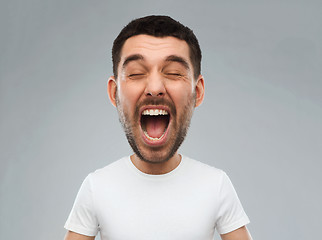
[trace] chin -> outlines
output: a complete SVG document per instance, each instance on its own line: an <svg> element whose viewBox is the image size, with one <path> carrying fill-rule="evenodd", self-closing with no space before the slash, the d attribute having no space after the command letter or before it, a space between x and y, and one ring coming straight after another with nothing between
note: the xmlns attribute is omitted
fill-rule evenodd
<svg viewBox="0 0 322 240"><path fill-rule="evenodd" d="M166 162L172 158L175 154L183 141L184 137L182 138L169 139L169 141L173 143L171 144L167 143L169 144L162 146L155 147L147 146L144 143L138 144L137 143L134 139L135 138L129 137L128 141L134 152L138 158L145 162L153 164L158 164Z"/></svg>
<svg viewBox="0 0 322 240"><path fill-rule="evenodd" d="M139 156L140 155L136 154L139 158L145 162L153 164L158 164L166 162L174 156L174 152L173 154L167 154L167 155L160 153L161 154L156 153L151 156L151 154L147 154Z"/></svg>

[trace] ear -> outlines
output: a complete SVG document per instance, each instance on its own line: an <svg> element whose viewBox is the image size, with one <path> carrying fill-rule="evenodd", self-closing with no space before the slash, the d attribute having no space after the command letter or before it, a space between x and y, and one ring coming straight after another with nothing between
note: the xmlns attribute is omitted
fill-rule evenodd
<svg viewBox="0 0 322 240"><path fill-rule="evenodd" d="M108 80L107 90L109 98L112 104L112 105L116 107L116 100L117 88L117 84L114 76L111 76Z"/></svg>
<svg viewBox="0 0 322 240"><path fill-rule="evenodd" d="M195 88L196 94L196 102L195 107L197 107L203 102L205 89L204 84L204 80L202 75L199 75Z"/></svg>

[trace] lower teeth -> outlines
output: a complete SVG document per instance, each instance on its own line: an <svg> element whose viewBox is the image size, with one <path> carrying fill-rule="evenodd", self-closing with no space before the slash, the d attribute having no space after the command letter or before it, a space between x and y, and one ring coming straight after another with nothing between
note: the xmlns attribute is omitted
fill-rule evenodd
<svg viewBox="0 0 322 240"><path fill-rule="evenodd" d="M156 138L150 137L146 131L144 131L145 136L150 140L155 141L159 140L165 135L165 131L159 138Z"/></svg>

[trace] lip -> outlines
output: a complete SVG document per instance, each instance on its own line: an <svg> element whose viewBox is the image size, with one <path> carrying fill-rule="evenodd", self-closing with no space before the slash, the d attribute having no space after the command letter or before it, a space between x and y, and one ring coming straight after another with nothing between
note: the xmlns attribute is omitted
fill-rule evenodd
<svg viewBox="0 0 322 240"><path fill-rule="evenodd" d="M141 135L143 140L145 143L146 144L150 146L155 146L155 147L163 145L167 140L171 122L172 122L172 117L170 112L170 108L166 106L162 105L149 105L141 108L139 112L140 114L139 122ZM147 137L143 131L141 124L141 120L142 112L149 109L153 109L164 110L168 112L170 116L169 123L165 132L162 137L158 140L152 140Z"/></svg>

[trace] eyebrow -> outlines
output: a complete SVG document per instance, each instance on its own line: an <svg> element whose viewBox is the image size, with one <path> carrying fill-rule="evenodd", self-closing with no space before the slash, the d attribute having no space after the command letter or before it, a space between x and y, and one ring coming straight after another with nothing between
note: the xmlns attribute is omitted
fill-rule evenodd
<svg viewBox="0 0 322 240"><path fill-rule="evenodd" d="M190 69L189 66L188 62L183 58L179 56L175 55L171 55L167 57L166 56L165 62L175 62L179 63L185 67L185 68L189 70ZM139 54L134 54L125 58L124 62L123 62L122 66L123 70L129 63L133 61L144 60L144 59L143 55Z"/></svg>
<svg viewBox="0 0 322 240"><path fill-rule="evenodd" d="M175 55L171 55L169 56L164 60L167 62L176 62L182 64L185 68L189 70L190 69L189 66L188 62L183 58L179 56Z"/></svg>
<svg viewBox="0 0 322 240"><path fill-rule="evenodd" d="M128 56L123 63L122 66L123 70L126 66L126 64L127 66L130 62L140 60L144 60L144 57L140 54L134 54L129 56Z"/></svg>

